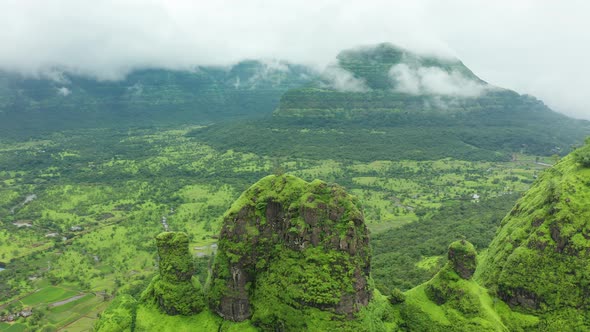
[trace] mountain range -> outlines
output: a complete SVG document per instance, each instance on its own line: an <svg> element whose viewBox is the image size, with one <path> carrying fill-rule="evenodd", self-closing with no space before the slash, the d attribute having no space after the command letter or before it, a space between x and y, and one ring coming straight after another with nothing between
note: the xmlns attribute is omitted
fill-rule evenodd
<svg viewBox="0 0 590 332"><path fill-rule="evenodd" d="M383 44L343 51L337 57L335 62L319 72L307 67L280 61L244 61L230 67L197 67L190 71L151 69L134 71L121 81L102 81L57 71L49 78L28 78L9 73L0 73L0 128L3 136L26 137L59 130L79 128L125 128L195 124L208 126L191 134L221 149L252 150L279 157L299 152L303 156L314 155L314 142L335 139L339 149L328 153L334 157L349 158L359 149L349 149L344 142L354 143L356 147L370 144L372 152L362 159L431 159L446 156L477 160L507 159L515 152L545 155L564 154L590 133L590 121L572 119L552 110L536 98L486 83L457 59L417 54L390 44ZM277 144L265 145L270 139Z"/></svg>

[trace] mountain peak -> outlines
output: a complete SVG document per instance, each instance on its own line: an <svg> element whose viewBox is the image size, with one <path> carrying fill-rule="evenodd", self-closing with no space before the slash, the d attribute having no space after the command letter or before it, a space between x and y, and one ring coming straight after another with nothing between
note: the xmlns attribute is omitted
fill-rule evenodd
<svg viewBox="0 0 590 332"><path fill-rule="evenodd" d="M486 84L458 59L444 56L420 54L389 43L381 43L376 45L360 47L342 51L337 57L337 63L333 66L328 67L327 71L333 70L333 67L338 67L350 73L354 78L364 81L367 89L376 90L399 90L406 93L421 94L419 90L407 88L403 85L413 84L432 85L433 81L440 81L447 84L454 80L472 81L478 84ZM426 86L423 92L437 92L436 90L430 89ZM415 82L407 82L410 78Z"/></svg>

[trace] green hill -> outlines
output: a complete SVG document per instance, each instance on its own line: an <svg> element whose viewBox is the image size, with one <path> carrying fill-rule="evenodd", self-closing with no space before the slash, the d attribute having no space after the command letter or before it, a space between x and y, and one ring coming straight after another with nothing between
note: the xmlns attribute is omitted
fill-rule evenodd
<svg viewBox="0 0 590 332"><path fill-rule="evenodd" d="M587 236L590 192L588 185L590 177L590 143L565 158L555 166L544 173L504 219L496 236L487 250L479 258L479 262L472 281L471 276L475 262L474 250L470 244L461 246L454 242L449 249L449 263L431 280L407 292L405 302L398 307L409 330L420 330L421 326L433 331L437 330L556 331L587 331L590 327L590 318L588 314L588 274L590 243ZM456 257L463 257L460 261L473 260L457 269ZM469 254L450 255L456 247Z"/></svg>
<svg viewBox="0 0 590 332"><path fill-rule="evenodd" d="M337 57L337 61L314 80L302 87L291 89L283 94L272 119L260 120L236 124L219 124L194 134L223 150L230 148L279 156L299 154L303 156L326 155L331 158L362 159L437 159L445 156L470 160L489 160L508 159L511 153L520 152L542 155L564 154L590 134L590 122L572 119L553 111L536 98L490 85L479 78L458 60L419 55L389 44L379 45L344 51ZM330 149L314 150L331 144ZM232 137L241 137L239 142Z"/></svg>
<svg viewBox="0 0 590 332"><path fill-rule="evenodd" d="M9 73L0 73L0 131L3 137L21 138L74 128L118 128L183 125L187 124L212 125L193 135L220 149L232 149L278 156L301 154L305 157L324 157L359 160L392 159L413 159L424 160L450 157L467 160L506 160L515 152L543 155L564 154L590 134L589 121L575 120L553 111L536 98L490 85L478 77L458 59L417 54L390 44L384 44L342 51L334 63L319 74L306 67L279 61L244 61L230 67L197 67L190 71L151 69L136 70L120 81L102 81L62 72L50 79L28 78ZM325 149L336 144L338 149Z"/></svg>
<svg viewBox="0 0 590 332"><path fill-rule="evenodd" d="M579 330L590 325L590 318L587 314L590 275L589 271L590 237L588 233L590 229L590 190L588 186L590 178L590 166L587 161L590 154L590 145L586 145L565 158L555 166L543 174L503 221L499 233L491 244L478 272L478 278L485 285L496 292L499 297L520 311L542 315L546 330Z"/></svg>

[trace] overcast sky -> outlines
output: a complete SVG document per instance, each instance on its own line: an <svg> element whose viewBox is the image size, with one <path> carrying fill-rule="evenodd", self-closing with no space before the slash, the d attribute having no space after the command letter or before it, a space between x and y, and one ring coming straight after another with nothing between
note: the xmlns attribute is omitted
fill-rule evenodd
<svg viewBox="0 0 590 332"><path fill-rule="evenodd" d="M316 0L312 1L246 0L227 1L135 0L0 0L0 68L35 75L57 67L103 79L120 79L132 69L146 67L189 68L197 65L230 64L244 58L277 58L318 66L328 64L341 49L387 41L422 52L457 56L479 76L492 84L535 95L556 110L574 116L590 119L590 85L586 82L590 75L590 1L578 0L547 1L541 0L438 0L374 1Z"/></svg>

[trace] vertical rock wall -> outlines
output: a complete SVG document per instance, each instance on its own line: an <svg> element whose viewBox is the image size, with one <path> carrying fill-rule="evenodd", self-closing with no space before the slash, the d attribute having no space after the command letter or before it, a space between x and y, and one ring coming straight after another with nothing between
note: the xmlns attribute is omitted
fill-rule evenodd
<svg viewBox="0 0 590 332"><path fill-rule="evenodd" d="M226 319L237 321L245 320L253 314L253 297L269 297L294 308L312 307L350 317L368 303L371 297L371 290L368 283L370 268L370 253L368 232L358 203L354 197L347 194L343 188L316 180L310 183L292 176L270 176L263 179L243 193L226 215L220 237L218 254L214 268L210 296L212 308ZM256 294L259 289L265 289L266 294Z"/></svg>

